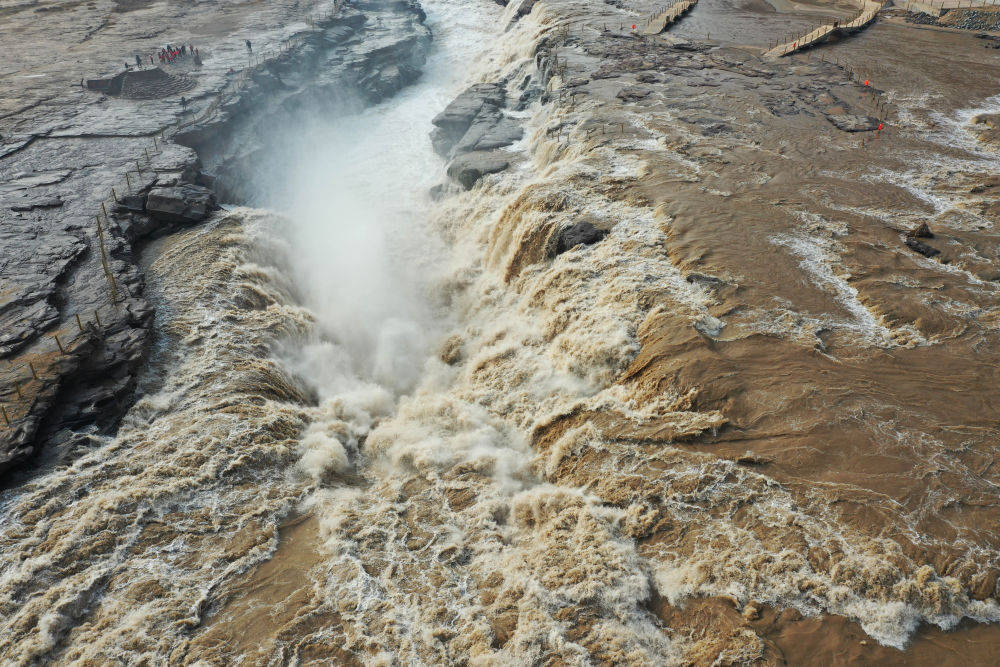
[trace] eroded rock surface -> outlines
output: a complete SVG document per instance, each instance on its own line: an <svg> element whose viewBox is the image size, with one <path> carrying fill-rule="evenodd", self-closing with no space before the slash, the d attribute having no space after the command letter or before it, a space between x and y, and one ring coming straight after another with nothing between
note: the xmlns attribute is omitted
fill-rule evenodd
<svg viewBox="0 0 1000 667"><path fill-rule="evenodd" d="M465 189L469 189L480 179L485 175L501 172L509 167L509 159L491 152L473 152L460 155L450 162L447 169L448 175L457 180Z"/></svg>
<svg viewBox="0 0 1000 667"><path fill-rule="evenodd" d="M469 87L451 102L433 121L434 128L431 133L431 140L436 152L445 157L453 158L447 169L447 173L467 189L486 174L497 173L509 168L511 155L500 150L513 144L521 139L524 133L519 123L503 112L508 102L504 86L500 83L480 83Z"/></svg>
<svg viewBox="0 0 1000 667"><path fill-rule="evenodd" d="M12 425L0 424L0 486L18 467L58 462L91 445L90 433L112 433L134 396L137 372L145 359L153 310L144 297L144 280L138 264L142 243L211 217L219 193L227 201L245 201L255 185L243 182L245 163L256 158L255 122L294 124L304 113L343 113L347 97L360 105L380 101L418 78L430 39L420 7L401 2L358 2L331 16L329 4L277 1L259 9L214 2L180 9L162 4L111 8L77 5L31 16L21 7L7 8L0 36L19 29L18 38L41 45L57 24L65 38L47 51L14 50L7 63L31 75L5 78L0 98L0 184L0 398ZM144 59L168 42L199 44L203 67L189 58L163 70L149 68L120 77L122 97L105 96L79 86L83 78L111 77L139 51ZM248 61L242 37L230 37L252 24L255 53L265 57L238 88L236 79ZM81 42L72 58L59 56L59 50ZM64 26L98 26L78 36Z"/></svg>
<svg viewBox="0 0 1000 667"><path fill-rule="evenodd" d="M187 184L167 187L158 187L151 190L146 198L145 209L150 216L156 219L168 222L195 223L203 221L218 207L214 193L210 190L201 186Z"/></svg>

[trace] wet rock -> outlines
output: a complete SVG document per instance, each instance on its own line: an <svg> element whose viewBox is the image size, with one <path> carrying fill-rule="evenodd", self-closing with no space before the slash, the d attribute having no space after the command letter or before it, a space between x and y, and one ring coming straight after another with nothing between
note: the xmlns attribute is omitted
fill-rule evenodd
<svg viewBox="0 0 1000 667"><path fill-rule="evenodd" d="M608 230L602 230L591 223L586 221L582 221L560 231L557 241L555 253L558 255L567 251L579 245L590 245L599 242L608 234Z"/></svg>
<svg viewBox="0 0 1000 667"><path fill-rule="evenodd" d="M431 135L432 143L436 152L443 156L448 156L456 144L463 140L466 134L477 120L482 124L479 129L483 134L500 120L499 109L503 106L505 96L501 85L494 83L480 83L472 86L464 91L457 97L438 115L431 121L435 127Z"/></svg>
<svg viewBox="0 0 1000 667"><path fill-rule="evenodd" d="M126 212L141 213L145 211L146 200L145 196L134 194L128 194L130 195L120 196L116 206L117 212Z"/></svg>
<svg viewBox="0 0 1000 667"><path fill-rule="evenodd" d="M732 460L741 465L752 466L760 466L767 465L774 462L772 458L756 454L751 451L748 451L743 454L736 457Z"/></svg>
<svg viewBox="0 0 1000 667"><path fill-rule="evenodd" d="M854 132L873 131L877 129L879 125L878 119L867 116L856 115L852 114L836 114L832 115L827 115L828 120L836 127L841 130L848 132Z"/></svg>
<svg viewBox="0 0 1000 667"><path fill-rule="evenodd" d="M941 251L912 237L907 237L903 240L905 245L916 252L926 257L931 258L940 254Z"/></svg>
<svg viewBox="0 0 1000 667"><path fill-rule="evenodd" d="M708 46L696 43L692 41L681 38L674 38L670 40L670 46L674 49L681 51L686 51L695 52L707 50Z"/></svg>
<svg viewBox="0 0 1000 667"><path fill-rule="evenodd" d="M200 186L189 184L171 187L157 187L150 191L146 201L146 210L153 218L167 222L189 223L197 223L207 218L210 213L218 208L214 192Z"/></svg>
<svg viewBox="0 0 1000 667"><path fill-rule="evenodd" d="M509 161L501 155L491 152L473 152L457 156L448 166L447 171L448 175L458 181L465 189L469 189L480 179L485 175L503 171L509 167Z"/></svg>
<svg viewBox="0 0 1000 667"><path fill-rule="evenodd" d="M627 102L632 102L637 101L646 97L650 94L650 90L648 89L636 86L631 86L624 88L617 93L617 97Z"/></svg>
<svg viewBox="0 0 1000 667"><path fill-rule="evenodd" d="M13 204L10 207L11 210L17 212L25 212L37 208L53 208L63 206L63 200L59 197L49 197L47 198L33 199Z"/></svg>
<svg viewBox="0 0 1000 667"><path fill-rule="evenodd" d="M690 283L699 285L710 290L715 290L729 283L718 277L695 273L686 275L685 280Z"/></svg>
<svg viewBox="0 0 1000 667"><path fill-rule="evenodd" d="M499 114L487 116L482 122L478 119L469 129L458 144L453 149L454 154L476 151L486 151L511 145L523 137L523 128L515 121Z"/></svg>
<svg viewBox="0 0 1000 667"><path fill-rule="evenodd" d="M538 0L520 0L514 13L514 17L511 22L513 22L530 14Z"/></svg>
<svg viewBox="0 0 1000 667"><path fill-rule="evenodd" d="M705 136L714 136L731 132L732 128L728 124L721 122L713 123L707 125L702 128L701 133Z"/></svg>
<svg viewBox="0 0 1000 667"><path fill-rule="evenodd" d="M118 225L124 237L131 243L153 236L156 231L163 227L163 223L158 223L148 216L139 214L122 215L118 219Z"/></svg>

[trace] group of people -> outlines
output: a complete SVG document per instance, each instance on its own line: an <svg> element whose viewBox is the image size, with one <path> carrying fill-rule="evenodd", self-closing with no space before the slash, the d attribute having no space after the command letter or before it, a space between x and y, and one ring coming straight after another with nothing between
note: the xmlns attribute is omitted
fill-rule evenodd
<svg viewBox="0 0 1000 667"><path fill-rule="evenodd" d="M200 66L201 62L199 49L190 44L184 44L177 46L168 44L165 48L161 49L158 54L159 62L161 65L168 64L172 64L179 58L189 55L193 56L195 64ZM135 55L135 69L142 69L143 65L143 58L139 55ZM148 55L149 59L150 67L155 67L155 63L153 55ZM127 62L124 69L131 70L132 66Z"/></svg>
<svg viewBox="0 0 1000 667"><path fill-rule="evenodd" d="M181 44L179 47L169 44L159 52L159 59L161 64L171 64L178 58L188 55L192 55L196 60L200 60L200 55L199 50L192 45Z"/></svg>

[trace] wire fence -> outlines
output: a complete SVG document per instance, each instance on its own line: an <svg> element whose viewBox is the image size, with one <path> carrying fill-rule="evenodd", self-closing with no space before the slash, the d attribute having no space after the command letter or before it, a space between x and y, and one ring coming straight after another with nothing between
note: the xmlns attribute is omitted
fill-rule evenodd
<svg viewBox="0 0 1000 667"><path fill-rule="evenodd" d="M897 6L910 11L912 7L928 6L942 10L961 9L974 9L1000 6L1000 0L906 0Z"/></svg>
<svg viewBox="0 0 1000 667"><path fill-rule="evenodd" d="M15 401L0 402L0 419L6 427L14 427L30 413L32 397L38 393L30 391L32 383L42 384L49 380L48 368L58 363L60 357L74 353L94 335L100 334L106 324L114 321L122 315L121 310L127 299L134 298L127 285L119 282L111 264L108 239L114 228L109 212L126 197L140 195L155 184L154 159L164 151L164 142L181 130L206 120L214 114L225 99L241 91L250 80L255 69L299 46L309 37L309 33L300 33L283 40L280 46L249 56L247 65L220 89L211 103L201 112L190 118L183 117L148 138L150 142L135 159L124 171L123 182L111 187L109 192L98 204L99 208L94 214L96 236L102 269L108 284L107 301L91 309L72 311L70 320L55 330L51 330L23 348L32 359L16 364L8 358L0 362L0 369L6 384L12 387ZM345 0L337 0L330 11L321 18L309 21L314 29L322 22L329 21L341 10Z"/></svg>

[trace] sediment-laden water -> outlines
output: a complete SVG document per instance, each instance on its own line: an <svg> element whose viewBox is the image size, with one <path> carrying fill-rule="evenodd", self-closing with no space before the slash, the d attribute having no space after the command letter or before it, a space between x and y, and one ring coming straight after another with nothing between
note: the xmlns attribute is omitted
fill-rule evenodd
<svg viewBox="0 0 1000 667"><path fill-rule="evenodd" d="M511 93L536 70L541 41L594 10L587 2L540 7L500 37L514 10L447 0L425 3L436 42L423 79L394 99L356 115L317 120L286 145L296 169L261 192L271 209L231 208L204 228L173 235L153 249L148 274L161 334L143 396L112 440L5 496L0 527L0 651L12 662L283 664L322 661L398 663L744 663L846 656L854 660L906 659L928 628L1000 621L995 457L998 341L995 219L989 200L997 154L978 139L972 119L997 105L982 87L958 100L922 97L902 74L885 73L899 126L866 151L815 116L764 112L773 99L829 75L826 63L796 62L788 87L775 77L743 86L751 68L730 53L712 86L683 87L703 74L673 73L644 108L595 92L581 104L547 99L513 113L526 129L513 169L434 204L427 193L444 175L428 139L431 118L468 83L503 80ZM945 241L948 263L909 253L899 234L926 219ZM555 255L551 243L561 228L582 218L609 232L603 241ZM579 37L561 56L580 69L600 60L593 42ZM962 644L965 630L936 641L985 659L990 650ZM706 108L729 128L704 132ZM905 43L889 26L881 36Z"/></svg>

